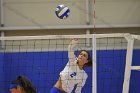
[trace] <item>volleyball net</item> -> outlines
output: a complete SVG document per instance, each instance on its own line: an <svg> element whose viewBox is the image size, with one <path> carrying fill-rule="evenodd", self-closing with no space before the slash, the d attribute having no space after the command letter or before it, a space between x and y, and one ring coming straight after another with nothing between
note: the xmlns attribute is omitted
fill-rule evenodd
<svg viewBox="0 0 140 93"><path fill-rule="evenodd" d="M19 75L24 75L30 79L32 83L36 86L38 93L49 93L50 89L54 86L59 77L59 73L63 70L68 61L67 49L71 38L78 38L79 42L75 48L75 54L77 57L79 50L88 50L92 56L93 66L85 69L86 73L88 74L88 78L83 88L81 93L134 93L138 93L138 87L140 80L138 79L140 76L137 70L139 70L139 66L135 65L140 65L138 61L140 60L139 56L140 52L140 37L137 35L133 35L125 33L120 33L116 34L101 34L79 35L61 35L27 36L18 36L4 37L0 37L1 44L0 53L0 93L9 93L9 87L11 80L13 80ZM133 70L137 72L132 72L132 76L130 71ZM74 86L73 91L77 88ZM135 39L136 41L134 45Z"/></svg>

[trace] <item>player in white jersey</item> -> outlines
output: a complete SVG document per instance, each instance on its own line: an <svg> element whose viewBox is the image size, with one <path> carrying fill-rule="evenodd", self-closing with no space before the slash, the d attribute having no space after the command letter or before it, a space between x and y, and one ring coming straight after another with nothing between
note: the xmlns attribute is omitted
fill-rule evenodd
<svg viewBox="0 0 140 93"><path fill-rule="evenodd" d="M72 39L68 47L68 54L69 60L67 64L63 70L63 71L60 72L60 77L58 81L56 82L55 86L51 89L50 93L71 93L75 85L77 86L75 92L76 93L81 93L81 90L85 83L88 76L84 70L84 67L91 66L92 66L92 63L89 52L85 50L82 50L78 56L77 59L74 54L74 49L73 49L78 41L78 39Z"/></svg>

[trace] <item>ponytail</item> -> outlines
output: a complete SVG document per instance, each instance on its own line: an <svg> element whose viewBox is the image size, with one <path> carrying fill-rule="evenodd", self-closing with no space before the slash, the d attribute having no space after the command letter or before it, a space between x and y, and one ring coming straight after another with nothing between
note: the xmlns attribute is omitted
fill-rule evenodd
<svg viewBox="0 0 140 93"><path fill-rule="evenodd" d="M37 93L36 90L36 89L33 85L26 77L22 76L18 76L16 80L13 80L11 84L16 84L21 85L21 86L24 90L26 93Z"/></svg>

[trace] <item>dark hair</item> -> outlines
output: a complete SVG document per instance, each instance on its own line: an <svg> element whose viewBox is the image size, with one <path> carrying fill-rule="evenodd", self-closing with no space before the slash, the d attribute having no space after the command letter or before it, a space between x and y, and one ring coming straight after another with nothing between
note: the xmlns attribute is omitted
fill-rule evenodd
<svg viewBox="0 0 140 93"><path fill-rule="evenodd" d="M18 76L17 79L12 81L11 84L21 84L23 86L21 86L24 90L26 93L37 93L36 90L36 89L33 85L26 77L22 76Z"/></svg>
<svg viewBox="0 0 140 93"><path fill-rule="evenodd" d="M92 59L90 55L89 51L85 50L81 50L79 53L79 54L83 51L85 51L88 55L88 60L87 58L88 62L89 63L85 63L83 68L86 67L92 67Z"/></svg>

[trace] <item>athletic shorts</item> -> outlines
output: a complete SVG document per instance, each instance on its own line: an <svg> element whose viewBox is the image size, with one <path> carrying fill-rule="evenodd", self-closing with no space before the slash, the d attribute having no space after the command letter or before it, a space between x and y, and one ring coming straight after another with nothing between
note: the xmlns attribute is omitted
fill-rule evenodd
<svg viewBox="0 0 140 93"><path fill-rule="evenodd" d="M55 87L53 87L50 92L51 93L67 93Z"/></svg>

